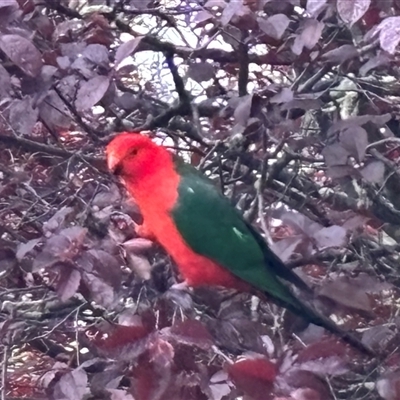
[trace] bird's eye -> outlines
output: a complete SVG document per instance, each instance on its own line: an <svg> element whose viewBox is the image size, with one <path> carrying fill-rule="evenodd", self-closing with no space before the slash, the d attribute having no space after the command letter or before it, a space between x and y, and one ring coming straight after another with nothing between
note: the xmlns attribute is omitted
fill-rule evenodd
<svg viewBox="0 0 400 400"><path fill-rule="evenodd" d="M138 151L138 150L139 149L135 148L131 150L129 154L130 156L134 156L137 155Z"/></svg>

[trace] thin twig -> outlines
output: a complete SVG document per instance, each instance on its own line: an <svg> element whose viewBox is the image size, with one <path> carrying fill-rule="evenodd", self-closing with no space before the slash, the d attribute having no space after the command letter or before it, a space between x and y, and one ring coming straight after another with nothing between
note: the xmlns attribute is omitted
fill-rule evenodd
<svg viewBox="0 0 400 400"><path fill-rule="evenodd" d="M9 349L8 345L4 345L3 348L3 354L2 373L2 377L1 396L1 400L5 400L7 399L6 394L7 396L7 375L8 363Z"/></svg>

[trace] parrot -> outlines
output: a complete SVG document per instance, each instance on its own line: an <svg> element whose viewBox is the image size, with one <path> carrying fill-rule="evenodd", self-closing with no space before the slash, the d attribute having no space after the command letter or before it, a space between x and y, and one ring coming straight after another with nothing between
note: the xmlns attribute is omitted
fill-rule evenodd
<svg viewBox="0 0 400 400"><path fill-rule="evenodd" d="M289 283L304 291L309 293L313 290L271 250L261 234L249 223L245 220L237 208L219 191L210 178L163 146L156 143L149 137L141 133L123 132L114 137L106 147L107 168L119 178L138 206L143 218L143 223L137 226L136 232L139 236L159 243L175 262L186 285L193 287L205 286L229 288L243 292L258 293L295 314L303 317L307 322L323 327L364 353L371 355L375 353L349 332L342 329L329 318L322 315L312 305L296 296L289 287Z"/></svg>

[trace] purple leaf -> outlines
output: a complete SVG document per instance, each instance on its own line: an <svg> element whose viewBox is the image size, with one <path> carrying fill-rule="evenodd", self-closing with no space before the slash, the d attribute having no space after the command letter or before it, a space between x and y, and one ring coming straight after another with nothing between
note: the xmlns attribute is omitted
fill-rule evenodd
<svg viewBox="0 0 400 400"><path fill-rule="evenodd" d="M61 227L74 210L72 207L63 207L57 211L50 219L43 224L43 229L44 233L53 232L54 232Z"/></svg>
<svg viewBox="0 0 400 400"><path fill-rule="evenodd" d="M10 105L10 111L9 120L10 124L15 131L21 135L31 135L34 127L37 121L39 113L39 108L32 108L33 99L29 97L26 97L22 100L14 100Z"/></svg>
<svg viewBox="0 0 400 400"><path fill-rule="evenodd" d="M378 127L380 127L387 123L391 118L390 112L385 114L377 115L364 115L353 117L335 122L328 130L327 134L329 135L333 133L347 128L351 128L363 125L369 122L371 122Z"/></svg>
<svg viewBox="0 0 400 400"><path fill-rule="evenodd" d="M309 14L313 17L317 17L324 8L326 8L326 6L327 0L307 0L307 4L306 9Z"/></svg>
<svg viewBox="0 0 400 400"><path fill-rule="evenodd" d="M302 214L297 212L286 212L282 214L281 219L283 223L289 226L294 229L297 234L304 234L309 237L313 237L315 233L319 231L321 227L318 223L311 221L309 218Z"/></svg>
<svg viewBox="0 0 400 400"><path fill-rule="evenodd" d="M64 42L66 37L72 36L73 37L75 36L74 33L82 29L82 22L76 19L69 19L64 21L57 24L53 35L53 40L56 42ZM85 42L81 42L82 47L86 47L86 43ZM66 43L69 44L71 43Z"/></svg>
<svg viewBox="0 0 400 400"><path fill-rule="evenodd" d="M159 336L156 336L153 341L149 342L149 354L151 362L160 367L164 368L168 368L171 366L174 356L174 347L167 341L163 339Z"/></svg>
<svg viewBox="0 0 400 400"><path fill-rule="evenodd" d="M324 338L311 344L299 352L297 359L295 361L295 367L299 366L301 368L302 363L306 363L312 361L321 361L328 360L331 358L345 358L347 353L347 349L346 345L342 341L338 341L336 337L332 337L328 338ZM321 328L314 325L311 329L321 330Z"/></svg>
<svg viewBox="0 0 400 400"><path fill-rule="evenodd" d="M88 60L97 65L107 65L109 61L109 52L106 46L99 44L89 44L84 50L81 55L86 58Z"/></svg>
<svg viewBox="0 0 400 400"><path fill-rule="evenodd" d="M143 326L143 322L141 317L138 315L134 309L130 308L122 312L118 317L118 323L119 325L128 326Z"/></svg>
<svg viewBox="0 0 400 400"><path fill-rule="evenodd" d="M326 165L330 167L338 165L346 165L349 157L350 153L345 149L338 143L334 143L334 144L326 146L322 151L321 153L324 157Z"/></svg>
<svg viewBox="0 0 400 400"><path fill-rule="evenodd" d="M58 257L58 255L62 255L68 247L70 243L64 236L60 235L55 235L48 240L41 253L38 254L33 263L32 269L34 273L35 272L43 268L51 267L55 263L61 261Z"/></svg>
<svg viewBox="0 0 400 400"><path fill-rule="evenodd" d="M200 348L207 349L211 348L213 341L212 337L205 326L200 322L196 320L186 320L176 324L171 327L168 336L178 341L179 343L183 343L189 345L193 345Z"/></svg>
<svg viewBox="0 0 400 400"><path fill-rule="evenodd" d="M84 282L90 291L92 299L98 304L106 308L112 305L114 301L115 297L114 289L108 284L104 280L100 279L97 275L90 273L84 272L82 278L83 282Z"/></svg>
<svg viewBox="0 0 400 400"><path fill-rule="evenodd" d="M355 231L359 229L362 229L366 223L369 219L370 218L360 215L354 215L354 216L346 220L343 224L343 226L346 230L351 231Z"/></svg>
<svg viewBox="0 0 400 400"><path fill-rule="evenodd" d="M123 378L123 373L119 370L117 366L112 366L105 370L94 375L91 381L91 389L92 393L97 392L104 390L116 390L120 385L120 383ZM104 362L100 358L97 359L99 364ZM81 364L81 368L87 368L84 365L88 362L84 362L86 363ZM96 359L89 361L96 364Z"/></svg>
<svg viewBox="0 0 400 400"><path fill-rule="evenodd" d="M232 18L236 15L243 15L245 12L245 10L250 10L243 4L243 0L236 0L228 3L225 7L222 13L220 20L221 25L224 27L229 24Z"/></svg>
<svg viewBox="0 0 400 400"><path fill-rule="evenodd" d="M192 298L187 291L176 289L172 289L167 291L164 295L165 298L173 304L180 308L182 310L188 310L192 309L193 305L193 300Z"/></svg>
<svg viewBox="0 0 400 400"><path fill-rule="evenodd" d="M201 62L197 63L190 63L189 65L188 72L188 76L195 81L198 82L208 81L214 77L214 68L212 64L205 62Z"/></svg>
<svg viewBox="0 0 400 400"><path fill-rule="evenodd" d="M118 66L124 59L133 54L135 50L136 50L143 39L144 38L143 36L139 36L120 45L117 50L116 52L115 59L115 66Z"/></svg>
<svg viewBox="0 0 400 400"><path fill-rule="evenodd" d="M346 244L347 238L346 239L347 232L344 228L337 225L334 225L329 227L325 227L318 231L313 236L317 243L317 245L320 249L332 247L340 247Z"/></svg>
<svg viewBox="0 0 400 400"><path fill-rule="evenodd" d="M232 364L228 364L226 368L230 376L236 387L242 391L252 399L257 400L264 400L272 399L272 392L277 373L277 369L276 365L263 356L257 355L255 357L242 359Z"/></svg>
<svg viewBox="0 0 400 400"><path fill-rule="evenodd" d="M106 331L107 335L102 338L100 337L94 342L100 351L110 357L118 358L119 361L126 360L131 361L139 355L144 353L147 349L149 341L154 339L154 335L151 334L152 328L145 326L126 326L114 324L111 330Z"/></svg>
<svg viewBox="0 0 400 400"><path fill-rule="evenodd" d="M56 285L56 290L58 295L63 303L69 299L74 296L78 289L81 281L81 276L80 272L68 265L59 265L59 274Z"/></svg>
<svg viewBox="0 0 400 400"><path fill-rule="evenodd" d="M332 166L328 166L327 170L326 171L326 176L332 179L338 179L343 178L347 176L352 176L350 175L354 174L355 170L352 166L348 165L334 165ZM327 165L328 165L328 161L326 160Z"/></svg>
<svg viewBox="0 0 400 400"><path fill-rule="evenodd" d="M107 390L110 394L110 400L134 400L134 399L131 394L127 393L125 390L115 389L107 389ZM139 0L141 1L143 0Z"/></svg>
<svg viewBox="0 0 400 400"><path fill-rule="evenodd" d="M28 39L19 35L13 34L0 36L0 48L9 58L17 66L26 74L32 77L38 76L42 67L42 61L41 54L31 41Z"/></svg>
<svg viewBox="0 0 400 400"><path fill-rule="evenodd" d="M340 143L359 163L365 158L366 148L369 144L368 139L368 135L365 129L359 126L355 126L347 129L341 132L340 137Z"/></svg>
<svg viewBox="0 0 400 400"><path fill-rule="evenodd" d="M366 13L370 6L372 0L337 0L337 9L340 16L345 23L352 25L360 19Z"/></svg>
<svg viewBox="0 0 400 400"><path fill-rule="evenodd" d="M211 19L215 17L209 12L205 10L198 12L195 16L193 22L200 23Z"/></svg>
<svg viewBox="0 0 400 400"><path fill-rule="evenodd" d="M240 30L236 27L232 25L227 25L229 26L226 26L222 34L223 35L221 35L225 42L229 44L236 50L238 49L239 44L241 40L242 34Z"/></svg>
<svg viewBox="0 0 400 400"><path fill-rule="evenodd" d="M25 243L20 243L17 250L16 255L17 260L21 261L25 256L27 254L34 249L37 244L42 240L40 239L33 239Z"/></svg>
<svg viewBox="0 0 400 400"><path fill-rule="evenodd" d="M59 56L61 57L57 57L56 61L60 69L66 70L71 67L71 62L69 58L70 57L64 56Z"/></svg>
<svg viewBox="0 0 400 400"><path fill-rule="evenodd" d="M386 373L377 380L376 384L376 388L380 396L385 400L398 400L400 397L400 371L395 371L393 372Z"/></svg>
<svg viewBox="0 0 400 400"><path fill-rule="evenodd" d="M340 304L352 309L364 311L371 311L371 304L370 300L363 287L357 286L354 281L350 278L345 276L337 278L335 281L326 282L319 290L319 295L324 296L333 300Z"/></svg>
<svg viewBox="0 0 400 400"><path fill-rule="evenodd" d="M290 19L284 14L276 14L271 16L266 19L260 17L257 20L259 27L264 33L271 37L275 39L280 40L285 32L290 23Z"/></svg>
<svg viewBox="0 0 400 400"><path fill-rule="evenodd" d="M35 259L33 265L33 271L35 271L52 266L55 263L62 262L71 263L79 255L87 233L87 229L77 226L62 230L59 234L53 234L47 241L40 254Z"/></svg>
<svg viewBox="0 0 400 400"><path fill-rule="evenodd" d="M91 249L81 253L76 260L76 267L86 272L91 273L108 284L116 290L119 290L121 282L121 277L120 262L112 255L105 251L98 249Z"/></svg>
<svg viewBox="0 0 400 400"><path fill-rule="evenodd" d="M114 205L119 203L121 200L121 195L119 191L117 186L114 184L112 184L109 189L107 189L97 192L97 193L92 201L92 206L96 206L100 209L104 208L110 205Z"/></svg>
<svg viewBox="0 0 400 400"><path fill-rule="evenodd" d="M288 387L291 395L290 400L323 400L332 399L329 391L321 378L310 372L302 370L298 368L290 368L283 376L284 379L280 379L277 383L280 385L284 385Z"/></svg>
<svg viewBox="0 0 400 400"><path fill-rule="evenodd" d="M316 359L302 362L300 366L302 370L311 372L322 377L329 376L338 376L342 375L348 371L349 369L345 360L340 356L336 356L334 355L329 357Z"/></svg>
<svg viewBox="0 0 400 400"><path fill-rule="evenodd" d="M323 54L323 58L330 62L337 64L341 64L346 61L350 59L358 57L359 54L357 49L354 45L350 44L346 44L334 49L329 51Z"/></svg>
<svg viewBox="0 0 400 400"><path fill-rule="evenodd" d="M369 163L366 166L360 170L360 172L364 179L370 183L381 184L383 183L385 176L385 166L383 162L379 161L373 161Z"/></svg>
<svg viewBox="0 0 400 400"><path fill-rule="evenodd" d="M50 90L47 96L44 100L39 107L40 112L40 116L46 123L50 128L55 129L60 128L64 128L68 129L71 125L72 121L69 111L65 104L54 90Z"/></svg>
<svg viewBox="0 0 400 400"><path fill-rule="evenodd" d="M78 78L74 75L68 75L61 79L59 83L59 87L60 93L70 101L75 97L76 93L76 89L78 86Z"/></svg>
<svg viewBox="0 0 400 400"><path fill-rule="evenodd" d="M378 55L372 57L368 59L368 60L365 64L361 66L360 71L359 71L361 76L365 76L372 70L382 66L386 66L391 62L390 58L387 54L383 52L379 52Z"/></svg>
<svg viewBox="0 0 400 400"><path fill-rule="evenodd" d="M0 3L0 8L2 8L12 6L18 6L18 4L16 0L2 0Z"/></svg>
<svg viewBox="0 0 400 400"><path fill-rule="evenodd" d="M121 278L120 261L113 255L107 252L100 249L92 249L87 252L95 259L95 270L98 276L102 278L106 282L110 284L115 290L119 290L121 283Z"/></svg>
<svg viewBox="0 0 400 400"><path fill-rule="evenodd" d="M239 98L239 102L234 112L234 117L237 123L242 126L246 126L251 113L252 102L253 100L253 96L254 95L250 94Z"/></svg>
<svg viewBox="0 0 400 400"><path fill-rule="evenodd" d="M272 249L274 253L278 255L280 259L284 262L288 261L295 251L297 247L303 239L302 237L296 236L291 236L278 241L273 244Z"/></svg>
<svg viewBox="0 0 400 400"><path fill-rule="evenodd" d="M319 40L321 36L323 28L324 28L325 24L314 19L306 19L302 21L300 28L301 33L297 35L292 46L292 52L297 55L300 55L302 52L304 47L311 50L316 44Z"/></svg>
<svg viewBox="0 0 400 400"><path fill-rule="evenodd" d="M283 88L280 92L275 95L270 99L270 103L285 103L293 100L294 95L292 90L289 88Z"/></svg>
<svg viewBox="0 0 400 400"><path fill-rule="evenodd" d="M230 393L231 393L232 389L227 383L215 383L208 386L211 392L213 400L220 400L226 396Z"/></svg>
<svg viewBox="0 0 400 400"><path fill-rule="evenodd" d="M396 338L396 332L387 325L377 325L379 326L374 326L370 328L364 332L362 338L362 342L369 347L379 349L383 351L387 348L387 346L392 340Z"/></svg>
<svg viewBox="0 0 400 400"><path fill-rule="evenodd" d="M48 87L51 87L51 83L52 85L54 75L56 74L58 70L57 67L50 65L44 65L41 71L41 78L45 84L48 84Z"/></svg>
<svg viewBox="0 0 400 400"><path fill-rule="evenodd" d="M86 42L78 41L80 42L66 43L62 43L60 44L61 54L62 56L66 56L68 57L72 60L74 60L79 57L87 46ZM62 26L63 22L57 26L57 30L60 26ZM67 21L65 23L71 23L74 21Z"/></svg>
<svg viewBox="0 0 400 400"><path fill-rule="evenodd" d="M83 111L91 108L102 99L106 92L110 84L110 77L103 75L99 75L83 83L78 91L77 96L75 103L76 107L78 111Z"/></svg>
<svg viewBox="0 0 400 400"><path fill-rule="evenodd" d="M204 7L206 8L210 8L217 7L222 8L222 9L226 7L227 4L225 0L209 0L205 3Z"/></svg>
<svg viewBox="0 0 400 400"><path fill-rule="evenodd" d="M39 381L40 385L40 387L45 388L49 388L50 386L52 384L56 377L56 375L58 379L59 377L60 372L64 372L68 369L68 365L67 364L62 362L57 361L53 364L52 368L45 372L42 376Z"/></svg>
<svg viewBox="0 0 400 400"><path fill-rule="evenodd" d="M374 33L375 34L379 33L379 37L381 48L391 54L394 54L398 45L400 41L400 15L395 17L389 17L383 20L377 27Z"/></svg>
<svg viewBox="0 0 400 400"><path fill-rule="evenodd" d="M77 57L73 63L72 62L71 68L79 72L82 76L88 80L96 76L98 76L97 75L94 68L93 69L92 63L83 57Z"/></svg>
<svg viewBox="0 0 400 400"><path fill-rule="evenodd" d="M393 288L392 284L382 281L378 280L378 278L370 276L366 273L360 273L357 277L351 278L352 283L358 287L362 287L365 292L372 293L377 293L383 290L392 290Z"/></svg>
<svg viewBox="0 0 400 400"><path fill-rule="evenodd" d="M210 379L210 383L220 383L228 381L229 378L227 372L226 372L223 370L218 370Z"/></svg>
<svg viewBox="0 0 400 400"><path fill-rule="evenodd" d="M139 255L138 255L131 251L128 251L126 256L129 268L138 275L141 279L146 280L150 280L151 276L152 267L149 261L146 257Z"/></svg>
<svg viewBox="0 0 400 400"><path fill-rule="evenodd" d="M23 12L19 6L14 4L15 5L10 5L6 7L2 7L2 8L0 12L0 24L3 28L3 29L7 27L7 30L12 31L13 29L17 30L19 29L15 27L17 23L23 20Z"/></svg>
<svg viewBox="0 0 400 400"><path fill-rule="evenodd" d="M86 372L82 369L76 369L63 375L60 379L55 385L53 395L54 400L75 400L82 399L88 391L87 384L88 382Z"/></svg>
<svg viewBox="0 0 400 400"><path fill-rule="evenodd" d="M61 230L60 234L65 237L69 240L75 245L79 244L79 245L83 244L83 242L86 236L88 231L87 229L80 226L74 226Z"/></svg>
<svg viewBox="0 0 400 400"><path fill-rule="evenodd" d="M114 101L117 96L117 88L115 83L112 79L110 83L110 84L105 94L102 99L103 105L103 106L106 110L107 108L114 104Z"/></svg>
<svg viewBox="0 0 400 400"><path fill-rule="evenodd" d="M11 78L7 70L0 64L0 99L6 97L9 93L11 89Z"/></svg>

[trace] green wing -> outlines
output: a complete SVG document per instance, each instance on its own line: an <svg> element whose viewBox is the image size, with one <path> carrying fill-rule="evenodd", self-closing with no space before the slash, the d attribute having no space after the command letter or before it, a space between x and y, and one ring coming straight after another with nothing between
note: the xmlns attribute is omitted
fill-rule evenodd
<svg viewBox="0 0 400 400"><path fill-rule="evenodd" d="M180 233L190 247L196 252L211 259L231 271L235 275L254 286L286 304L290 304L298 310L296 301L288 289L276 276L279 276L300 285L306 286L297 275L288 269L283 264L268 247L261 236L246 224L239 212L230 204L227 198L221 195L210 180L194 168L189 165L177 160L176 169L181 178L179 189L179 200L172 212L172 216Z"/></svg>

